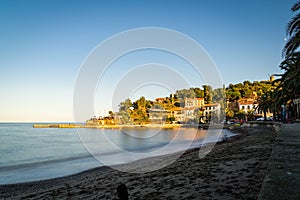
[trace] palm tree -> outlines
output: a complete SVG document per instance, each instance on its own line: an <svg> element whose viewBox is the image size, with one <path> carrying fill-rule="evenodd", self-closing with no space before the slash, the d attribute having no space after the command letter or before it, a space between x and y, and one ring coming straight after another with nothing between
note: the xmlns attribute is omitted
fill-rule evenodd
<svg viewBox="0 0 300 200"><path fill-rule="evenodd" d="M299 13L294 16L288 24L286 31L286 33L288 40L283 49L283 55L286 59L288 57L297 50L300 45L300 13ZM291 11L295 13L300 10L300 2L299 0L291 9Z"/></svg>
<svg viewBox="0 0 300 200"><path fill-rule="evenodd" d="M279 66L282 70L286 71L282 74L280 80L279 78L280 83L276 89L278 95L277 97L279 96L282 102L282 100L287 101L291 100L300 96L300 52L298 52L291 54L290 57L281 62L280 66Z"/></svg>
<svg viewBox="0 0 300 200"><path fill-rule="evenodd" d="M287 28L286 33L288 40L284 47L282 52L285 59L281 63L279 67L285 72L279 76L281 76L280 80L279 78L280 83L277 87L274 92L274 98L276 103L275 105L278 109L282 105L290 104L293 99L300 97L300 53L298 49L300 45L300 12L292 18L288 24ZM299 0L290 10L295 13L300 11L300 2Z"/></svg>
<svg viewBox="0 0 300 200"><path fill-rule="evenodd" d="M261 96L258 100L258 108L257 106L258 112L263 112L264 116L264 120L268 119L267 118L266 116L267 112L273 112L275 108L274 109L275 105L274 103L275 103L273 96L273 93L270 91Z"/></svg>
<svg viewBox="0 0 300 200"><path fill-rule="evenodd" d="M280 82L274 92L274 97L276 104L276 108L280 109L281 105L291 104L293 100L300 97L300 52L297 52L293 53L287 58L283 61L281 63L279 67L286 72L280 75L281 77L278 81ZM296 109L293 105L292 110L293 108L292 113L296 115Z"/></svg>

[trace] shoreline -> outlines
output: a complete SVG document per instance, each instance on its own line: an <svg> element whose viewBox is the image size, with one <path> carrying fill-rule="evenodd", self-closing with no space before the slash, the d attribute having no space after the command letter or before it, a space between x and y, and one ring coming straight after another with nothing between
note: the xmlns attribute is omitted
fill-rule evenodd
<svg viewBox="0 0 300 200"><path fill-rule="evenodd" d="M107 167L99 167L72 175L64 177L40 181L5 185L0 185L1 194L0 198L44 198L48 196L59 198L67 197L78 198L89 198L110 199L117 198L116 193L116 187L122 183L126 184L130 195L130 199L143 199L152 198L163 199L168 197L174 199L181 199L186 198L195 199L199 198L204 199L211 199L209 198L221 199L225 196L244 198L245 195L251 199L256 199L262 184L275 137L274 130L270 128L262 127L256 127L252 128L247 127L243 128L237 128L232 132L241 134L237 137L229 139L225 142L220 142L205 158L201 159L197 158L199 148L187 150L177 161L166 167L153 172L137 174L121 172ZM154 158L148 158L138 162L149 165ZM164 157L159 156L158 159L164 159Z"/></svg>
<svg viewBox="0 0 300 200"><path fill-rule="evenodd" d="M78 128L101 129L165 129L163 130L168 129L191 128L195 128L207 130L208 129L229 129L231 130L238 127L243 126L245 125L249 127L263 126L272 127L276 126L275 127L280 125L280 123L271 121L250 121L242 125L238 124L154 124L132 125L128 124L124 125L117 125L119 124L111 125L89 125L82 123L41 123L37 124L35 123L33 124L33 128Z"/></svg>
<svg viewBox="0 0 300 200"><path fill-rule="evenodd" d="M124 125L90 125L78 123L43 123L41 124L33 124L33 128L84 128L103 129L137 129L141 128L158 129L169 129L186 128L184 127L191 128L196 128L204 126L205 127L209 127L209 124L202 125L182 124L150 124L132 125L128 124Z"/></svg>

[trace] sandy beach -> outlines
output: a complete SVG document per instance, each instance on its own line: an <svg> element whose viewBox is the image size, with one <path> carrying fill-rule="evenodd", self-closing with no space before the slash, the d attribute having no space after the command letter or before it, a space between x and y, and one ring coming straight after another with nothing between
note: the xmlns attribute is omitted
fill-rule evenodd
<svg viewBox="0 0 300 200"><path fill-rule="evenodd" d="M216 145L210 153L205 158L199 159L198 155L199 149L193 149L186 152L174 163L166 167L156 171L138 174L121 172L107 167L96 168L82 173L66 177L42 181L27 183L0 186L0 198L3 199L109 199L118 199L116 191L117 186L123 183L128 187L129 199L257 199L259 193L267 170L268 164L276 134L272 128L260 127L245 127L232 130L240 134L236 137ZM167 159L167 156L132 163L137 167L144 167L152 162L159 162L159 159Z"/></svg>

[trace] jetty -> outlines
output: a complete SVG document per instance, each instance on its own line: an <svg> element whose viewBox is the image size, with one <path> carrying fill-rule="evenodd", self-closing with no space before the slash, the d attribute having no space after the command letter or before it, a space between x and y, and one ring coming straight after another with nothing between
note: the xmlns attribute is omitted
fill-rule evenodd
<svg viewBox="0 0 300 200"><path fill-rule="evenodd" d="M34 123L33 128L111 128L109 129L115 128L119 128L119 126L117 125L88 125L84 124L70 123L61 123L59 124L35 124Z"/></svg>
<svg viewBox="0 0 300 200"><path fill-rule="evenodd" d="M124 129L141 128L168 129L189 128L195 128L202 129L206 130L210 128L213 129L217 129L228 128L229 126L225 124L218 124L214 125L206 124L147 124L135 125L131 124L127 125L119 125L115 124L111 125L103 124L96 124L90 125L92 124L87 124L81 123L83 124L75 123L54 123L46 124L41 123L43 124L35 124L34 123L33 128L87 128L108 129Z"/></svg>

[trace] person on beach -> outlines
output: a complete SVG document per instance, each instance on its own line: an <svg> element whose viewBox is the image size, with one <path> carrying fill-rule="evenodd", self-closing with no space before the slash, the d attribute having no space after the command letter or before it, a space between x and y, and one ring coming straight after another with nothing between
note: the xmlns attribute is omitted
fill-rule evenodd
<svg viewBox="0 0 300 200"><path fill-rule="evenodd" d="M117 195L119 199L120 200L128 200L128 196L129 196L126 185L124 184L122 184L118 186L117 189Z"/></svg>
<svg viewBox="0 0 300 200"><path fill-rule="evenodd" d="M285 125L286 121L286 109L284 105L282 105L282 121Z"/></svg>

